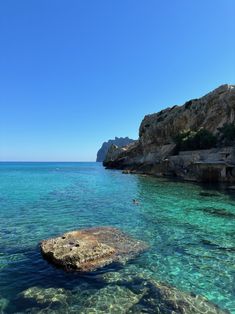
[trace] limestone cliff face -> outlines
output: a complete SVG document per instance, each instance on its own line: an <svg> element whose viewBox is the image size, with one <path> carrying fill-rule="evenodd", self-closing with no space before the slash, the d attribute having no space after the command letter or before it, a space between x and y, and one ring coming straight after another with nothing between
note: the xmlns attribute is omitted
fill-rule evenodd
<svg viewBox="0 0 235 314"><path fill-rule="evenodd" d="M235 90L234 86L228 85L223 85L201 98L188 101L182 106L176 106L163 110L158 113L145 116L140 126L139 134L140 138L140 144L144 147L154 144L155 145L163 145L168 143L172 143L172 139L182 130L196 130L202 127L214 133L217 132L218 127L222 127L224 123L230 123L234 121L235 117Z"/></svg>
<svg viewBox="0 0 235 314"><path fill-rule="evenodd" d="M172 155L175 147L174 141L174 137L184 130L190 130L195 131L201 128L204 128L215 134L218 132L218 128L223 126L226 123L231 123L235 122L235 85L222 85L208 94L198 99L194 99L187 101L184 105L171 107L154 114L146 115L141 123L139 130L139 139L134 144L127 147L112 149L104 162L104 166L111 168L128 169L143 169L153 168L153 166L158 164L168 157Z"/></svg>
<svg viewBox="0 0 235 314"><path fill-rule="evenodd" d="M118 147L122 147L134 142L134 140L127 137L123 138L124 137L117 138L119 137L114 137L116 138L103 143L102 146L97 153L97 157L96 161L99 162L103 162L109 149L111 145L115 145Z"/></svg>

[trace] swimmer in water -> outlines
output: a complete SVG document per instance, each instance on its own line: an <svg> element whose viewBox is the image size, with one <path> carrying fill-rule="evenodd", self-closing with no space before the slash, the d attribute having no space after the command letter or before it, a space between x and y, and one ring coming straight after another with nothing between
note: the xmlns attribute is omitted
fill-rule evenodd
<svg viewBox="0 0 235 314"><path fill-rule="evenodd" d="M139 201L135 199L133 199L133 204L138 205L139 203Z"/></svg>

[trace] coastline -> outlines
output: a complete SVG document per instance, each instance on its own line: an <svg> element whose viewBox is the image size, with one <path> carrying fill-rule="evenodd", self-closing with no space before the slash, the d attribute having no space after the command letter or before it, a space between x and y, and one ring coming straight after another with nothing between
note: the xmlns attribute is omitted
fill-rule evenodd
<svg viewBox="0 0 235 314"><path fill-rule="evenodd" d="M235 184L235 85L226 84L217 88L199 99L193 99L180 106L175 106L163 110L157 113L145 116L140 125L139 132L139 138L136 142L124 147L118 147L114 145L110 147L103 163L104 167L112 169L121 169L127 171L133 171L160 176L178 177L187 181L210 182L222 182L230 184Z"/></svg>

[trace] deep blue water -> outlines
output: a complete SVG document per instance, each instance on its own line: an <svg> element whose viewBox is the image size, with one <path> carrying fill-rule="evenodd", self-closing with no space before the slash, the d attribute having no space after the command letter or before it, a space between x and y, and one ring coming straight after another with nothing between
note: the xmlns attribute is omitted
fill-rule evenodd
<svg viewBox="0 0 235 314"><path fill-rule="evenodd" d="M106 271L146 273L153 278L170 284L182 290L204 295L218 305L235 313L234 257L235 253L235 193L225 189L138 175L124 175L119 171L105 170L100 163L0 163L0 312L7 313L37 313L45 307L44 303L31 303L23 299L21 292L34 286L44 291L48 288L63 288L66 293L77 291L83 298L96 295L101 290L108 291L109 287L100 283L99 278L106 270L85 276L65 273L61 270L53 267L41 258L38 245L40 240L63 233L70 230L94 226L112 226L117 227L137 238L144 240L150 244L150 250L128 264L122 269L110 269ZM72 313L76 307L82 312L81 299L73 297L66 305L60 304L62 313ZM108 302L109 294L103 298L102 293L100 297L103 303ZM134 205L131 199L139 199L139 206ZM60 313L59 307L55 313ZM123 307L127 306L122 301ZM49 307L47 313L51 312Z"/></svg>

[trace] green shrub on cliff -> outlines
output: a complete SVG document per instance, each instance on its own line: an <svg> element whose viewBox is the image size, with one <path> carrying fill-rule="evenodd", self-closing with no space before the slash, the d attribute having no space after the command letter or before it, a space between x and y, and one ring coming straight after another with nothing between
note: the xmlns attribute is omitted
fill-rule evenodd
<svg viewBox="0 0 235 314"><path fill-rule="evenodd" d="M235 124L233 123L227 123L223 125L224 126L218 129L221 135L221 140L225 143L223 144L228 145L231 144L234 140L235 142Z"/></svg>
<svg viewBox="0 0 235 314"><path fill-rule="evenodd" d="M184 131L178 134L174 139L174 140L176 144L176 150L179 151L192 150L205 149L209 149L216 146L217 141L217 137L207 130L202 128L201 128L197 131Z"/></svg>

